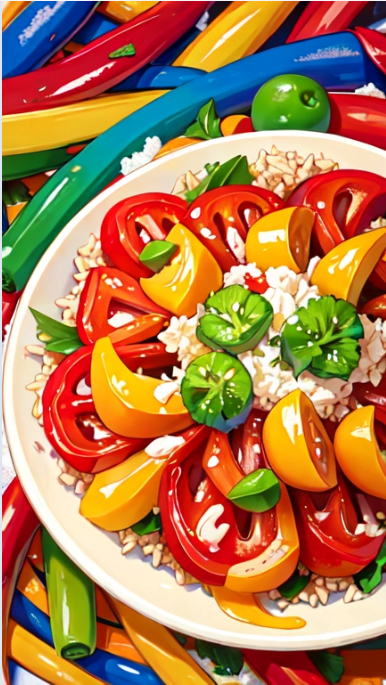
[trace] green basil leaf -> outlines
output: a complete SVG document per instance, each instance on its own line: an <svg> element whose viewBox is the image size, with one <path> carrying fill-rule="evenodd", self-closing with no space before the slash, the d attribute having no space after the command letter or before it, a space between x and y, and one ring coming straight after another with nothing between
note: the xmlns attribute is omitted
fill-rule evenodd
<svg viewBox="0 0 386 685"><path fill-rule="evenodd" d="M189 126L184 135L187 137L193 137L208 140L220 137L222 137L220 126L220 120L216 113L214 100L212 99L202 107L199 111L196 122Z"/></svg>
<svg viewBox="0 0 386 685"><path fill-rule="evenodd" d="M346 301L329 296L325 296L316 300L311 298L306 307L300 307L285 323L281 333L281 358L293 368L296 378L305 368L315 375L322 378L330 378L337 377L348 380L352 372L358 365L360 357L360 346L358 341L364 334L361 322L354 306Z"/></svg>
<svg viewBox="0 0 386 685"><path fill-rule="evenodd" d="M32 196L29 190L25 184L20 180L15 180L3 183L2 198L5 205L9 206L13 206L18 204L23 203L29 202Z"/></svg>
<svg viewBox="0 0 386 685"><path fill-rule="evenodd" d="M219 166L211 178L207 188L209 190L227 185L250 185L254 179L253 175L249 171L248 162L246 156L238 155Z"/></svg>
<svg viewBox="0 0 386 685"><path fill-rule="evenodd" d="M309 583L310 577L305 575L300 575L297 569L290 578L277 589L283 597L289 601L295 598Z"/></svg>
<svg viewBox="0 0 386 685"><path fill-rule="evenodd" d="M386 565L386 542L384 542L375 560L368 565L354 576L355 583L361 587L362 591L366 594L370 593L382 582L382 573L383 569Z"/></svg>
<svg viewBox="0 0 386 685"><path fill-rule="evenodd" d="M134 47L133 43L128 43L130 44L125 45L109 54L109 58L111 59L134 56L136 53L135 47Z"/></svg>
<svg viewBox="0 0 386 685"><path fill-rule="evenodd" d="M66 355L70 354L79 348L83 346L78 334L76 327L70 327L43 314L32 308L29 308L37 323L37 336L40 341L45 343L46 350Z"/></svg>
<svg viewBox="0 0 386 685"><path fill-rule="evenodd" d="M170 260L176 251L178 246L165 240L153 240L148 243L145 246L139 256L139 260L146 266L153 271L156 272L160 271Z"/></svg>
<svg viewBox="0 0 386 685"><path fill-rule="evenodd" d="M267 331L273 319L273 309L270 303L262 296L246 289L242 286L237 284L222 289L208 298L205 304L206 313L200 320L196 332L199 339L213 349L223 348L222 349L236 355L256 347Z"/></svg>
<svg viewBox="0 0 386 685"><path fill-rule="evenodd" d="M228 432L245 421L252 407L253 394L252 381L248 372L238 359L220 352L213 352L196 358L187 368L181 387L181 391L183 402L193 418L197 423L204 424L224 432Z"/></svg>
<svg viewBox="0 0 386 685"><path fill-rule="evenodd" d="M325 651L312 651L307 654L316 667L328 682L334 685L340 681L344 673L344 659L342 656Z"/></svg>
<svg viewBox="0 0 386 685"><path fill-rule="evenodd" d="M280 483L277 477L272 470L262 468L248 474L238 483L234 486L227 496L235 504L242 509L253 512L259 513L267 511L275 506L280 501Z"/></svg>
<svg viewBox="0 0 386 685"><path fill-rule="evenodd" d="M133 531L138 535L144 535L152 533L161 530L161 519L159 514L154 514L152 509L144 518L135 524L131 527Z"/></svg>
<svg viewBox="0 0 386 685"><path fill-rule="evenodd" d="M196 188L185 192L185 198L188 203L192 203L194 200L205 192L212 176L217 168L218 168L219 164L217 161L215 164L208 167L208 164L206 167L208 174L199 184Z"/></svg>
<svg viewBox="0 0 386 685"><path fill-rule="evenodd" d="M218 670L214 671L219 675L238 675L241 671L243 667L243 657L241 651L235 648L219 645L196 639L196 649L199 657L202 659L208 658L215 666L223 671L221 674Z"/></svg>

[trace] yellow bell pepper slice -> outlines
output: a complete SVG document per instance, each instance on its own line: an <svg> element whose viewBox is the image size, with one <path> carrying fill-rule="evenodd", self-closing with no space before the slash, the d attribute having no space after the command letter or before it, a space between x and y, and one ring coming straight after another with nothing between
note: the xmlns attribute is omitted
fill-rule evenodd
<svg viewBox="0 0 386 685"><path fill-rule="evenodd" d="M344 299L356 306L362 289L371 273L386 250L386 228L379 228L361 234L339 244L323 257L314 271L311 281L312 285L318 286L321 295L333 295L338 299Z"/></svg>
<svg viewBox="0 0 386 685"><path fill-rule="evenodd" d="M334 443L335 455L344 473L352 483L365 492L376 497L386 499L386 455L383 456L378 445L374 427L375 411L374 406L370 405L357 409L350 413L341 421L335 434Z"/></svg>
<svg viewBox="0 0 386 685"><path fill-rule="evenodd" d="M306 271L308 263L311 237L315 217L315 213L307 207L288 207L272 213L267 214L254 223L249 230L246 241L246 257L248 262L255 262L257 267L265 272L270 267L286 266L296 273L301 273Z"/></svg>
<svg viewBox="0 0 386 685"><path fill-rule="evenodd" d="M141 278L140 283L144 293L157 304L170 311L177 316L185 315L189 317L196 313L197 304L205 302L211 292L219 290L223 281L222 272L215 259L206 247L185 227L181 224L176 224L171 230L167 237L168 242L175 244L179 248L176 252L169 265L165 266L161 271L150 278Z"/></svg>
<svg viewBox="0 0 386 685"><path fill-rule="evenodd" d="M328 435L310 399L298 389L293 391L277 403L269 413L263 427L263 443L269 463L279 478L288 485L300 489L314 491L325 491L337 485L336 467L333 447Z"/></svg>
<svg viewBox="0 0 386 685"><path fill-rule="evenodd" d="M158 496L161 478L167 461L166 456L158 459L149 456L144 450L130 456L127 460L120 464L96 475L81 501L80 514L102 529L110 531L119 531L130 527L145 517L153 507L158 504Z"/></svg>
<svg viewBox="0 0 386 685"><path fill-rule="evenodd" d="M127 116L160 97L168 91L164 90L155 90L120 94L106 95L62 107L19 114L8 115L3 117L3 156L47 150L77 143L95 138Z"/></svg>
<svg viewBox="0 0 386 685"><path fill-rule="evenodd" d="M175 393L164 403L157 399L160 387L165 385L164 381L131 372L119 358L109 338L100 338L96 343L92 354L91 373L91 382L92 394L96 410L102 422L112 431L125 437L142 438L153 438L180 431L186 428L194 422L184 405L180 393Z"/></svg>
<svg viewBox="0 0 386 685"><path fill-rule="evenodd" d="M13 0L12 1L4 2L2 4L2 31L4 31L11 22L31 3L29 1Z"/></svg>
<svg viewBox="0 0 386 685"><path fill-rule="evenodd" d="M235 592L246 593L253 593L269 591L278 587L288 579L296 569L299 556L299 542L295 520L289 496L285 485L281 482L281 496L276 508L276 513L278 525L278 536L256 559L237 563L229 569L224 587Z"/></svg>
<svg viewBox="0 0 386 685"><path fill-rule="evenodd" d="M298 629L303 627L307 624L303 619L296 617L288 616L280 617L272 615L263 607L257 595L240 593L230 590L226 587L212 587L211 585L210 589L215 600L222 611L232 618L248 624L264 627L278 629Z"/></svg>
<svg viewBox="0 0 386 685"><path fill-rule="evenodd" d="M170 140L167 142L155 156L154 159L156 159L175 151L187 147L197 144L203 141L197 138L192 138L181 136Z"/></svg>
<svg viewBox="0 0 386 685"><path fill-rule="evenodd" d="M166 685L213 685L213 681L192 658L165 627L140 614L109 595L107 599L137 650L158 675Z"/></svg>
<svg viewBox="0 0 386 685"><path fill-rule="evenodd" d="M277 30L297 4L297 2L263 2L248 1L246 2L232 2L226 11L222 12L182 53L174 62L174 66L195 67L209 72L253 53Z"/></svg>
<svg viewBox="0 0 386 685"><path fill-rule="evenodd" d="M125 23L150 9L158 3L157 1L133 0L119 0L119 2L115 0L111 1L102 2L98 8L98 12L121 23Z"/></svg>

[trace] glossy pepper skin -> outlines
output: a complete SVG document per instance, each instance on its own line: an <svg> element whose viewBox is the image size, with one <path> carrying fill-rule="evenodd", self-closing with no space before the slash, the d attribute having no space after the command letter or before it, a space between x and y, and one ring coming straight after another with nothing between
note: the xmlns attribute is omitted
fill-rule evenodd
<svg viewBox="0 0 386 685"><path fill-rule="evenodd" d="M381 318L384 322L386 319L386 293L379 296L368 301L360 307L360 312L369 316L376 318Z"/></svg>
<svg viewBox="0 0 386 685"><path fill-rule="evenodd" d="M372 80L378 88L385 88L386 78L373 62L379 59L380 48L371 49L370 40L375 46L379 40L377 32L369 31L370 37L365 40L365 49L356 35L350 32L324 36L279 47L243 59L177 88L114 126L79 153L76 165L69 163L52 176L8 230L3 242L3 288L10 292L22 288L46 248L72 217L115 178L122 158L142 149L145 137L157 135L165 142L184 133L196 116L199 109L213 97L218 115L222 117L250 106L257 89L270 78L282 73L284 62L289 72L308 75L329 90L354 89ZM338 43L341 47L343 56L338 60L324 58ZM314 60L303 59L312 52L320 56ZM366 49L372 54L369 58Z"/></svg>
<svg viewBox="0 0 386 685"><path fill-rule="evenodd" d="M277 652L253 650L242 650L244 658L254 673L260 677L268 685L294 685L295 683L300 685L328 685L328 682L312 662L306 652Z"/></svg>
<svg viewBox="0 0 386 685"><path fill-rule="evenodd" d="M314 229L315 241L324 253L328 252L340 243L361 233L373 219L383 215L386 210L386 179L379 175L368 172L342 169L312 177L298 186L291 195L287 202L288 206L304 205L312 209L316 214Z"/></svg>
<svg viewBox="0 0 386 685"><path fill-rule="evenodd" d="M8 293L2 290L2 335L3 341L5 334L5 327L10 324L11 320L21 293L20 292Z"/></svg>
<svg viewBox="0 0 386 685"><path fill-rule="evenodd" d="M386 150L386 99L370 97L365 95L352 94L348 93L328 93L331 111L330 123L328 132L372 145L376 146L382 149Z"/></svg>
<svg viewBox="0 0 386 685"><path fill-rule="evenodd" d="M295 513L300 542L300 561L313 572L326 577L342 577L355 574L376 558L385 536L370 537L364 532L355 535L357 524L362 523L351 500L351 493L341 475L338 484L329 496L327 500L316 506L317 499L312 494L305 491L291 490L291 498ZM321 520L315 515L319 510L329 515Z"/></svg>
<svg viewBox="0 0 386 685"><path fill-rule="evenodd" d="M3 546L2 561L2 666L3 678L6 685L10 685L7 660L8 619L13 595L19 573L29 546L31 538L39 525L39 521L31 507L20 485L19 480L15 477L4 493L2 499L3 508L2 515Z"/></svg>
<svg viewBox="0 0 386 685"><path fill-rule="evenodd" d="M349 0L342 2L327 1L321 2L313 0L312 6L310 3L302 13L300 17L287 39L285 43L289 43L343 30L349 27L352 21L366 5L366 2Z"/></svg>
<svg viewBox="0 0 386 685"><path fill-rule="evenodd" d="M188 207L186 201L175 196L164 193L144 193L122 201L113 206L107 213L103 220L101 228L101 242L103 251L118 268L137 279L141 277L150 277L153 272L140 262L139 256L149 240L164 240L172 226L183 221Z"/></svg>
<svg viewBox="0 0 386 685"><path fill-rule="evenodd" d="M42 66L63 46L68 42L74 34L89 18L97 6L97 2L67 2L58 7L55 1L49 0L45 5L45 21L33 32L30 28L31 24L39 22L39 5L35 5L31 2L7 28L3 33L3 79L33 71Z"/></svg>
<svg viewBox="0 0 386 685"><path fill-rule="evenodd" d="M247 185L235 185L222 187L211 190L198 197L188 208L184 222L189 229L212 254L223 271L227 272L241 261L237 258L238 248L241 241L245 242L248 229L254 224L257 219L264 215L284 207L284 201L271 191Z"/></svg>
<svg viewBox="0 0 386 685"><path fill-rule="evenodd" d="M360 404L365 405L373 404L375 408L375 419L386 426L386 374L383 374L380 383L375 387L371 382L363 383L357 383L353 384L353 394Z"/></svg>
<svg viewBox="0 0 386 685"><path fill-rule="evenodd" d="M161 2L145 13L120 26L105 36L97 39L75 54L32 73L5 80L3 85L4 91L3 114L19 113L64 105L101 94L152 60L196 22L209 4L205 2L187 2L177 8L168 2ZM129 45L133 45L134 53L121 55L116 53Z"/></svg>
<svg viewBox="0 0 386 685"><path fill-rule="evenodd" d="M45 433L52 446L61 457L74 468L82 472L95 473L111 468L145 446L147 441L123 437L112 432L103 425L97 414L91 392L91 387L89 394L77 395L75 390L81 381L89 381L93 346L87 346L80 349L63 360L47 382L43 395L43 419ZM127 367L134 371L140 366L145 370L154 372L177 362L176 356L168 354L161 343L145 343L117 347L118 354Z"/></svg>

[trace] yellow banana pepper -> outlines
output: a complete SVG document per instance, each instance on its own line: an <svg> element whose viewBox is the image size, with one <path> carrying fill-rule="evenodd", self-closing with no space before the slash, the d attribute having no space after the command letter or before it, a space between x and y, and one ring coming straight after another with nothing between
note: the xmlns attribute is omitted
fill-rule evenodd
<svg viewBox="0 0 386 685"><path fill-rule="evenodd" d="M157 1L133 0L120 0L119 2L115 1L110 1L102 2L98 9L99 12L110 18L122 23L126 23L135 17L145 12L150 9L158 3Z"/></svg>
<svg viewBox="0 0 386 685"><path fill-rule="evenodd" d="M278 629L298 629L303 627L307 624L302 618L288 616L280 617L272 615L267 611L264 608L256 595L243 593L235 592L225 587L212 587L211 585L210 589L218 605L223 612L232 618L248 624L264 627Z"/></svg>

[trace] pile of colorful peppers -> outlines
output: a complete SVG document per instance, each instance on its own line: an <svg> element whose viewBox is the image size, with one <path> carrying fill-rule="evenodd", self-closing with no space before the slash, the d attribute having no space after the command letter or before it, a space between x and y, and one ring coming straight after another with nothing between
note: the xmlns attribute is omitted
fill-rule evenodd
<svg viewBox="0 0 386 685"><path fill-rule="evenodd" d="M295 2L231 2L224 8L224 3L188 2L179 3L159 2L49 2L40 10L35 3L12 2L3 19L4 64L4 141L3 178L17 183L7 187L3 215L4 242L3 261L4 320L6 324L18 298L13 293L21 291L43 252L68 221L120 173L120 160L141 150L147 137L157 135L164 144L185 132L204 104L213 98L220 117L247 112L258 89L269 80L281 75L284 63L289 73L314 79L329 92L329 131L385 147L385 100L352 94L354 90L369 82L385 92L386 38L376 30L384 19L380 3L352 2L315 2L306 4ZM294 112L289 121L297 129L308 125ZM8 229L8 223L23 206L23 210ZM256 126L268 125L256 117ZM236 129L230 124L224 128L231 133ZM357 24L370 28L348 28Z"/></svg>
<svg viewBox="0 0 386 685"><path fill-rule="evenodd" d="M3 495L3 683L67 685L161 685L179 685L190 682L194 685L214 685L214 680L191 655L209 659L218 683L223 675L227 685L247 666L267 685L326 685L339 682L343 685L356 685L361 677L369 685L381 685L384 674L384 652L386 645L384 638L353 648L328 652L268 652L232 649L175 634L123 605L96 586L62 552L46 531L42 529L16 478Z"/></svg>

